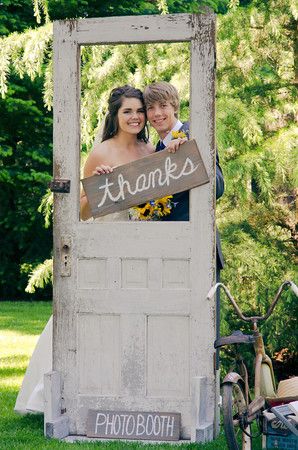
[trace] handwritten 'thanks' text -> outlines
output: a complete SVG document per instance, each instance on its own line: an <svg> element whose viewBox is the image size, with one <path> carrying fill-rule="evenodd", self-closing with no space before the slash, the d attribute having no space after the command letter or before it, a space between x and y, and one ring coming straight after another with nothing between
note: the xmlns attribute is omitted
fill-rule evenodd
<svg viewBox="0 0 298 450"><path fill-rule="evenodd" d="M177 180L183 177L190 175L197 170L199 164L195 165L189 157L186 158L181 171L176 174L177 170L177 164L171 161L171 157L169 155L165 160L164 173L159 167L151 171L147 174L141 173L136 180L134 186L127 180L125 180L122 174L119 174L116 182L109 182L109 178L107 177L103 185L99 186L98 190L104 190L102 198L97 207L99 208L104 205L107 199L116 203L125 200L126 193L133 196L138 193L141 193L159 186L169 186L172 179L173 180ZM115 187L115 184L118 189L116 195L113 195L110 189L111 187Z"/></svg>

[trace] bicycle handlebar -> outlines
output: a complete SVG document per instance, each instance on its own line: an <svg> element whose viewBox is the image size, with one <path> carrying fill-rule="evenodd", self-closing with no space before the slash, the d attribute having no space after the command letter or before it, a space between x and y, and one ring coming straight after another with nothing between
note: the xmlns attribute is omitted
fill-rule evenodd
<svg viewBox="0 0 298 450"><path fill-rule="evenodd" d="M213 298L216 292L220 288L222 288L227 296L231 302L238 316L243 320L247 322L256 322L262 320L266 320L272 313L274 309L281 294L285 287L290 287L294 294L298 297L298 288L294 282L290 281L286 281L281 284L278 290L276 295L272 303L264 316L258 316L246 317L242 312L238 306L235 300L226 286L222 283L216 283L210 290L207 295L207 299L210 300Z"/></svg>

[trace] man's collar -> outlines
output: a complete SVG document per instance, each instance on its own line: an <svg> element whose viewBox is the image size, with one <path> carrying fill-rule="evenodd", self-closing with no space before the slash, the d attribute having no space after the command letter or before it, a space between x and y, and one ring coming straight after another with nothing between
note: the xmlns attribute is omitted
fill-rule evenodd
<svg viewBox="0 0 298 450"><path fill-rule="evenodd" d="M172 139L172 131L178 131L182 127L183 123L178 119L171 131L170 131L162 141L165 146L167 146Z"/></svg>

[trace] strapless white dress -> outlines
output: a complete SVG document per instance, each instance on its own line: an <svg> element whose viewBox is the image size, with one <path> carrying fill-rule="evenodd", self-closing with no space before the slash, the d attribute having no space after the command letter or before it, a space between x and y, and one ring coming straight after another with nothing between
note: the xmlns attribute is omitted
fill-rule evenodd
<svg viewBox="0 0 298 450"><path fill-rule="evenodd" d="M48 322L38 340L25 374L14 408L15 412L22 414L44 412L44 384L43 379L45 373L52 371L52 344L53 320L52 315ZM90 223L124 221L129 221L129 214L128 210L124 210L94 219L90 219L86 222Z"/></svg>
<svg viewBox="0 0 298 450"><path fill-rule="evenodd" d="M17 397L14 409L18 413L23 414L35 412L44 412L44 401L43 378L44 374L52 370L52 315L48 322L38 340L34 351L31 358L24 377L21 388Z"/></svg>
<svg viewBox="0 0 298 450"><path fill-rule="evenodd" d="M121 211L110 214L94 219L90 219L85 222L91 223L98 222L111 222L124 221L128 221L129 219L129 210L123 210L125 211Z"/></svg>

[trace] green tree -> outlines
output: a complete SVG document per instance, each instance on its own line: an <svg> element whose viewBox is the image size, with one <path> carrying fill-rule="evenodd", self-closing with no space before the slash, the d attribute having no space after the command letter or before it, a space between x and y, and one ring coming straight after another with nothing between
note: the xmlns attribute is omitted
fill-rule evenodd
<svg viewBox="0 0 298 450"><path fill-rule="evenodd" d="M33 14L32 6L32 2L29 0L2 0L0 6L0 36L7 35L13 32L21 32L28 27L32 27L36 25L36 21Z"/></svg>
<svg viewBox="0 0 298 450"><path fill-rule="evenodd" d="M219 22L218 41L217 138L226 178L226 191L218 209L218 220L223 240L226 268L223 272L223 279L231 288L247 311L264 312L282 280L295 277L295 250L297 246L297 234L295 230L295 203L297 196L297 142L298 134L296 125L297 111L297 97L294 56L298 12L293 1L253 1L246 8L234 7ZM275 316L264 326L272 351L285 347L294 352L297 347L297 341L291 333L297 324L297 302L293 295L288 295L278 307ZM231 328L226 320L225 326L226 332ZM287 333L284 328L285 316L287 321Z"/></svg>
<svg viewBox="0 0 298 450"><path fill-rule="evenodd" d="M41 97L42 87L42 78L36 79L34 84L26 75L22 81L12 76L11 77L5 101L0 99L0 114L1 118L0 127L0 201L1 205L0 220L0 256L1 260L0 275L0 297L5 299L23 296L28 270L51 252L51 230L44 230L42 215L37 213L39 203L46 190L46 185L50 178L52 149L51 143L52 125L51 113L47 113L44 109ZM49 290L42 295L49 295ZM20 270L24 263L23 271Z"/></svg>

